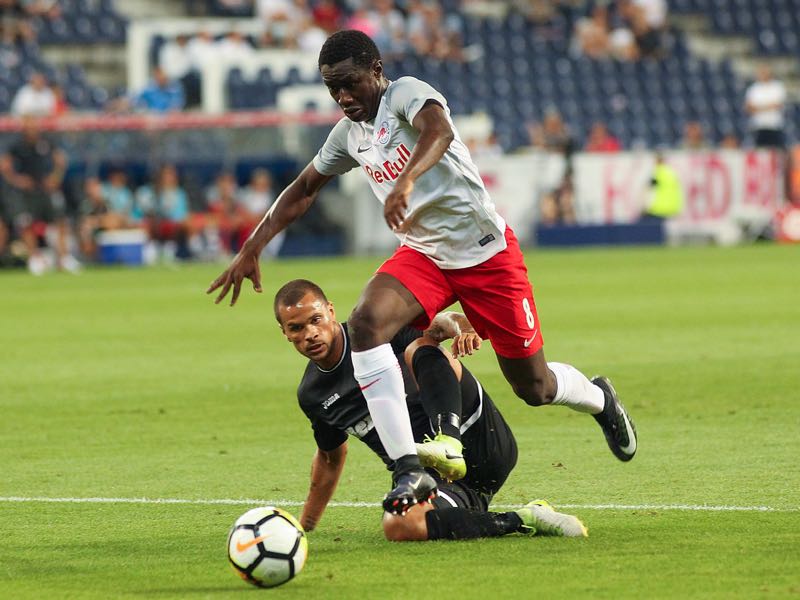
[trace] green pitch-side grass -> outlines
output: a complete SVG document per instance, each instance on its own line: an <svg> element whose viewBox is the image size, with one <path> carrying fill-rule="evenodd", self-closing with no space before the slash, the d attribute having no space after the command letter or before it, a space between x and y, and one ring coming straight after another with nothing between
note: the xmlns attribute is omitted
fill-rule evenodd
<svg viewBox="0 0 800 600"><path fill-rule="evenodd" d="M244 584L227 567L224 546L228 528L248 505L126 504L62 504L0 501L0 598L239 598L246 594L294 598L768 598L800 596L800 251L798 247L759 246L742 248L636 249L529 253L527 260L543 328L547 357L612 377L640 432L640 452L630 464L613 459L594 420L561 407L530 408L514 398L499 372L489 345L466 361L495 399L519 438L520 462L495 502L506 506L544 497L555 504L770 506L777 511L684 511L661 509L565 509L582 517L591 531L587 540L516 537L472 542L401 545L382 541L379 508L329 508L318 530L311 533L308 565L297 579L276 590L259 591ZM64 497L221 499L254 498L296 501L304 499L314 447L309 425L296 405L294 390L305 363L281 336L272 315L272 293L288 279L305 276L323 285L344 320L379 259L283 261L263 266L264 295L245 289L237 307L217 306L202 292L222 267L201 265L145 270L91 269L78 277L54 274L37 279L20 272L0 274L0 497ZM336 502L379 502L390 481L381 464L354 439Z"/></svg>

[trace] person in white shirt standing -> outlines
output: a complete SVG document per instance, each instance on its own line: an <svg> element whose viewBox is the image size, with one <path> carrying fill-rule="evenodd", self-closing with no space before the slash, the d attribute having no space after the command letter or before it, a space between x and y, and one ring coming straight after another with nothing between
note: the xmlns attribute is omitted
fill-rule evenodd
<svg viewBox="0 0 800 600"><path fill-rule="evenodd" d="M20 88L13 99L11 107L11 113L16 116L22 116L26 115L37 116L49 116L54 113L56 104L56 97L52 90L48 85L44 75L38 72L33 72L30 77L28 83Z"/></svg>
<svg viewBox="0 0 800 600"><path fill-rule="evenodd" d="M355 377L369 407L371 422L394 465L393 487L382 503L387 513L404 515L411 506L436 496L436 482L422 465L438 469L452 461L464 462L459 412L442 400L432 424L439 435L417 454L406 404L402 372L389 341L406 324L426 330L434 316L458 300L477 334L491 341L501 368L515 393L530 405L560 404L593 415L602 428L611 451L623 462L632 459L637 449L636 429L605 376L590 380L569 364L545 362L541 329L524 260L515 235L495 209L478 172L451 119L445 98L427 83L408 76L390 82L384 75L381 56L374 42L362 32L347 29L333 34L321 49L318 62L323 81L346 117L337 123L317 155L276 200L228 268L209 287L207 294L221 288L216 300L219 304L233 286L231 305L237 300L244 278L250 278L256 291L262 292L258 259L262 249L275 235L306 212L321 188L335 176L356 168L362 171L383 207L385 220L402 244L369 281L348 321Z"/></svg>
<svg viewBox="0 0 800 600"><path fill-rule="evenodd" d="M774 78L769 65L761 64L757 72L757 80L746 90L745 104L747 112L751 115L751 127L754 137L754 142L757 147L784 148L784 108L786 101L786 90L782 82Z"/></svg>

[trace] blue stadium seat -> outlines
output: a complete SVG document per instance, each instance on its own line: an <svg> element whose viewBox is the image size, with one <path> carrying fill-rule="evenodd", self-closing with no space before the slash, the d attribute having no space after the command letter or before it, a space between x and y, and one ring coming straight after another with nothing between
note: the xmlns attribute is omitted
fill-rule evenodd
<svg viewBox="0 0 800 600"><path fill-rule="evenodd" d="M92 108L96 110L103 110L109 101L109 92L103 88L95 86L90 89L90 103Z"/></svg>
<svg viewBox="0 0 800 600"><path fill-rule="evenodd" d="M76 108L86 108L89 100L89 96L85 87L77 84L73 85L68 85L65 91L65 97L69 105Z"/></svg>
<svg viewBox="0 0 800 600"><path fill-rule="evenodd" d="M108 14L104 14L97 17L97 29L100 36L106 42L118 44L124 43L126 39L126 25L124 20L116 16Z"/></svg>

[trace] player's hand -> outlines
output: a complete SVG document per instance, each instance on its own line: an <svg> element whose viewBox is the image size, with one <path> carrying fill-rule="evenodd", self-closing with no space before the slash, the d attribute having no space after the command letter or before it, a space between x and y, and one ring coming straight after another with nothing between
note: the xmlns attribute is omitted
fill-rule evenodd
<svg viewBox="0 0 800 600"><path fill-rule="evenodd" d="M476 332L464 332L454 337L450 350L451 353L454 358L459 358L467 355L471 355L481 347L482 339Z"/></svg>
<svg viewBox="0 0 800 600"><path fill-rule="evenodd" d="M413 183L398 179L393 190L387 195L384 205L384 217L387 224L393 231L398 230L401 226L405 218L406 210L408 206L408 199L413 189Z"/></svg>
<svg viewBox="0 0 800 600"><path fill-rule="evenodd" d="M234 306L238 298L243 280L247 278L252 281L254 290L258 293L262 292L259 262L259 253L254 253L245 247L236 255L228 268L217 278L210 285L206 293L209 294L222 287L214 303L219 304L227 295L232 286L233 290L229 306Z"/></svg>

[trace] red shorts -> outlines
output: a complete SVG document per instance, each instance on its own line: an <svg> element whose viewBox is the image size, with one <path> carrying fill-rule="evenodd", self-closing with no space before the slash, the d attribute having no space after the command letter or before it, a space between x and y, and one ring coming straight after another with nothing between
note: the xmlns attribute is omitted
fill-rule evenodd
<svg viewBox="0 0 800 600"><path fill-rule="evenodd" d="M411 325L424 330L437 313L459 300L466 316L480 336L490 340L496 353L507 358L524 358L535 354L543 345L541 329L525 264L517 239L510 227L505 230L507 248L488 260L472 267L448 270L440 269L431 259L419 252L406 246L401 246L377 271L396 278L413 294L426 313Z"/></svg>

